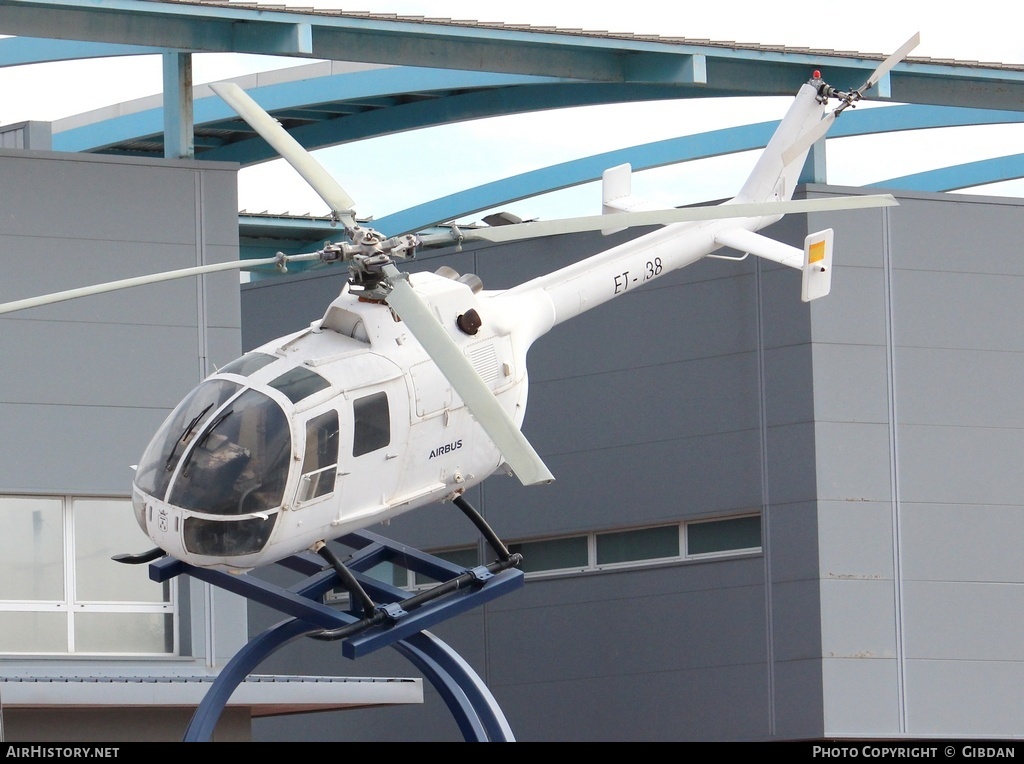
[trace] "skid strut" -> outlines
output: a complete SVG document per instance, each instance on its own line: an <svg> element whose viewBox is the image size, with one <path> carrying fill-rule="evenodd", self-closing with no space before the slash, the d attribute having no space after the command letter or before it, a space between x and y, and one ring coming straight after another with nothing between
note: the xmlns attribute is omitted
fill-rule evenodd
<svg viewBox="0 0 1024 764"><path fill-rule="evenodd" d="M510 553L505 545L477 511L460 495L452 501L476 526L498 556L497 560L484 566L473 568L417 594L385 606L376 606L357 580L326 544L320 545L316 550L334 569L344 587L360 603L364 616L360 621L332 630L326 630L308 636L323 641L333 641L351 636L377 625L396 620L425 604L472 585L482 583L498 573L519 566L523 555Z"/></svg>

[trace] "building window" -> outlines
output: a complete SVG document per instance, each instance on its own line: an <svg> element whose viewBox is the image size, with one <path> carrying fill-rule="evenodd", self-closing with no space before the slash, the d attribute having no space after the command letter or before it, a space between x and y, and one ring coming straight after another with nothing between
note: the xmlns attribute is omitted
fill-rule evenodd
<svg viewBox="0 0 1024 764"><path fill-rule="evenodd" d="M596 534L596 565L602 565L629 562L636 562L653 559L678 557L680 553L678 524L618 532Z"/></svg>
<svg viewBox="0 0 1024 764"><path fill-rule="evenodd" d="M760 553L761 549L761 515L746 515L739 517L694 521L634 529L590 533L581 535L522 541L508 545L511 552L522 554L524 559L521 568L526 574L558 574L641 567L657 564ZM478 550L476 546L431 553L469 568L480 564ZM424 577L416 575L414 584L420 586L432 583ZM493 553L488 549L484 556L493 560ZM402 581L402 575L395 575L393 580Z"/></svg>
<svg viewBox="0 0 1024 764"><path fill-rule="evenodd" d="M5 531L0 536L0 654L170 654L176 652L174 582L156 584L148 579L148 567L117 564L110 559L115 554L139 550L144 543L127 499L52 497L0 497L0 517Z"/></svg>
<svg viewBox="0 0 1024 764"><path fill-rule="evenodd" d="M430 552L433 556L468 569L474 568L480 565L477 546ZM429 577L418 573L412 573L415 586L428 586L437 583ZM395 585L404 586L408 583L401 574L395 573L391 580Z"/></svg>
<svg viewBox="0 0 1024 764"><path fill-rule="evenodd" d="M558 569L586 569L590 564L589 544L587 536L575 536L522 542L509 545L509 552L523 554L522 570L527 573Z"/></svg>
<svg viewBox="0 0 1024 764"><path fill-rule="evenodd" d="M510 551L522 553L524 558L522 568L526 574L587 572L701 559L751 554L761 552L761 529L760 514L739 517L696 521L633 529L591 533L584 535L526 541L508 545Z"/></svg>
<svg viewBox="0 0 1024 764"><path fill-rule="evenodd" d="M733 553L756 550L761 547L761 519L759 514L727 519L686 523L687 557L708 555Z"/></svg>

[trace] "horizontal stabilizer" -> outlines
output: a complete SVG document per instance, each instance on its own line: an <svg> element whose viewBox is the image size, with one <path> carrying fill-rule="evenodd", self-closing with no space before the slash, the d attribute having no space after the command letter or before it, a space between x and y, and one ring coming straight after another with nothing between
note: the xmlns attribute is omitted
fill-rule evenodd
<svg viewBox="0 0 1024 764"><path fill-rule="evenodd" d="M798 269L803 268L804 258L804 252L797 248L745 229L733 229L719 234L715 237L716 243L733 248L741 252L752 254L777 263Z"/></svg>
<svg viewBox="0 0 1024 764"><path fill-rule="evenodd" d="M833 242L833 228L807 235L803 251L797 248L745 229L734 229L715 235L716 243L803 271L801 300L807 302L829 294L831 285Z"/></svg>

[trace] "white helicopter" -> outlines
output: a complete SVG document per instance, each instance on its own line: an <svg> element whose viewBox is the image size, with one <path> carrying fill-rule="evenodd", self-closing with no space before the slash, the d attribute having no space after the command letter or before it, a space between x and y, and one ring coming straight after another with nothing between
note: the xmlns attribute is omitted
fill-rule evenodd
<svg viewBox="0 0 1024 764"><path fill-rule="evenodd" d="M222 83L213 88L308 181L327 202L350 239L312 254L216 265L127 280L0 305L0 313L140 284L218 270L303 259L350 263L350 279L318 322L243 355L208 377L178 405L156 433L137 467L132 493L136 519L158 548L137 563L165 553L195 566L240 572L273 562L424 505L454 498L504 468L528 485L553 481L551 473L520 431L528 398L527 354L531 344L557 324L728 246L802 270L804 301L827 295L831 280L832 230L809 235L802 251L755 233L788 213L896 204L891 195L798 201L790 200L808 151L843 110L853 105L919 42L916 34L854 91L836 91L817 74L804 84L739 194L722 206L652 211L630 196L628 165L604 173L604 214L593 218L521 224L419 237L411 234L388 238L355 222L352 199L292 137L236 85ZM484 291L478 278L443 268L437 273L401 274L391 262L421 246L474 238L499 241L594 229L607 231L652 223L667 224L661 229L505 291Z"/></svg>

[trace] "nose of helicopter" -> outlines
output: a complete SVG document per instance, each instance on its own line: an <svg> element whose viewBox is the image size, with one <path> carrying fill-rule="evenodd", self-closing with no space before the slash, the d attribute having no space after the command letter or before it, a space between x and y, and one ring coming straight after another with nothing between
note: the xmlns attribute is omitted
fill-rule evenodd
<svg viewBox="0 0 1024 764"><path fill-rule="evenodd" d="M134 488L136 517L146 533L166 552L193 564L208 566L219 560L252 557L265 548L277 523L289 474L291 447L291 433L287 414L278 403L261 391L223 379L210 379L200 385L179 405L157 433L140 462Z"/></svg>
<svg viewBox="0 0 1024 764"><path fill-rule="evenodd" d="M213 567L231 570L247 569L259 565L259 556L269 543L279 515L277 511L231 518L205 515L146 496L136 491L134 497L136 517L143 529L158 547L175 558L199 567Z"/></svg>

